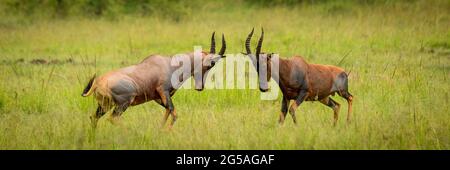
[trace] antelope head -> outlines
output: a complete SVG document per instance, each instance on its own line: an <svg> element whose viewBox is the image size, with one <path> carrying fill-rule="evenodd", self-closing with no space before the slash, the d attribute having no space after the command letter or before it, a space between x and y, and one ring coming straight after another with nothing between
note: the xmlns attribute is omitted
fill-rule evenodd
<svg viewBox="0 0 450 170"><path fill-rule="evenodd" d="M255 51L255 55L252 54L250 46L251 39L254 32L254 28L252 30L247 37L245 44L246 49L246 53L243 54L245 54L250 57L250 58L253 62L259 77L259 88L261 92L266 92L269 90L268 81L270 80L271 76L271 62L270 60L273 54L274 53L268 54L267 54L263 52L261 53L262 44L264 35L264 31L262 27L261 30L261 35L259 40ZM265 78L260 76L264 76L265 74Z"/></svg>
<svg viewBox="0 0 450 170"><path fill-rule="evenodd" d="M227 57L224 55L226 48L226 44L224 36L224 34L222 34L222 46L218 54L216 54L215 41L215 32L213 32L211 38L211 45L209 53L205 52L203 52L202 59L202 64L201 73L202 71L201 77L195 78L195 89L198 91L202 91L204 88L205 80L210 69L213 68L216 63L222 58Z"/></svg>

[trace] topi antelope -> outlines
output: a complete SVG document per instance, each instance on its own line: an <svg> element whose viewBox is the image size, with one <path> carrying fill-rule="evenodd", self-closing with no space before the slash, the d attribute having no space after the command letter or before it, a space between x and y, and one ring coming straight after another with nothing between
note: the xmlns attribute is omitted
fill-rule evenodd
<svg viewBox="0 0 450 170"><path fill-rule="evenodd" d="M96 112L90 116L92 128L95 128L99 119L108 111L113 110L109 120L114 123L128 107L138 105L153 100L166 109L161 126L164 126L170 114L172 116L172 120L169 126L171 129L177 118L175 109L171 97L176 91L178 87L172 83L174 72L178 70L182 66L174 66L173 61L177 57L166 57L159 55L151 55L139 63L131 66L108 72L99 77L93 76L81 95L84 97L94 94L98 104ZM215 54L215 33L213 33L211 39L211 45L210 52L201 52L201 58L194 59L194 53L188 53L180 57L190 62L190 71L187 69L188 75L175 76L175 80L179 78L179 86L190 76L194 77L195 85L196 90L202 91L204 87L204 79L209 71L219 59L225 57L226 43L222 33L222 46L217 56ZM193 61L200 61L201 66Z"/></svg>
<svg viewBox="0 0 450 170"><path fill-rule="evenodd" d="M247 54L255 64L258 74L260 74L260 63L267 70L267 74L266 80L261 80L265 78L260 78L259 85L260 83L260 91L265 92L269 90L267 83L271 77L279 81L277 81L283 95L281 112L278 123L283 124L288 110L289 101L294 100L293 104L289 107L289 112L295 124L297 122L295 114L296 108L304 101L319 101L324 104L333 109L334 113L334 119L333 126L337 123L340 105L329 96L336 93L347 100L348 106L347 122L350 122L350 118L352 110L352 101L353 97L348 90L348 75L343 69L336 66L328 65L313 64L307 63L301 56L295 56L288 59L284 59L272 54L267 54L261 53L262 41L263 43L264 30L262 29L261 35L256 48L255 55L251 55L250 43L254 30L253 28L246 40L245 45ZM272 69L278 69L279 73L272 75ZM271 63L278 60L278 65Z"/></svg>

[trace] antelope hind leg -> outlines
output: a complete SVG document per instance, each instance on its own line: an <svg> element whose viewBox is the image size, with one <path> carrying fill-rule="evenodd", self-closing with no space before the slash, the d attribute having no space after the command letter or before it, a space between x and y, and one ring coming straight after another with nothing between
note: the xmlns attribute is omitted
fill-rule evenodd
<svg viewBox="0 0 450 170"><path fill-rule="evenodd" d="M320 101L320 102L329 107L333 109L334 113L334 117L333 126L336 126L338 119L340 107L340 104L335 101L331 98L329 97L327 97L321 100Z"/></svg>

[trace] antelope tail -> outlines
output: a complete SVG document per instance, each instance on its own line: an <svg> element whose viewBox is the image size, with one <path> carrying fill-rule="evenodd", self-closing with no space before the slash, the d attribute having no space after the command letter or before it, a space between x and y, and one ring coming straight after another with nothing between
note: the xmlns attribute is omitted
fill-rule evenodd
<svg viewBox="0 0 450 170"><path fill-rule="evenodd" d="M94 74L92 78L89 81L89 82L83 91L82 96L85 97L86 97L92 94L95 88L96 87L93 87L95 83L95 81L96 75Z"/></svg>

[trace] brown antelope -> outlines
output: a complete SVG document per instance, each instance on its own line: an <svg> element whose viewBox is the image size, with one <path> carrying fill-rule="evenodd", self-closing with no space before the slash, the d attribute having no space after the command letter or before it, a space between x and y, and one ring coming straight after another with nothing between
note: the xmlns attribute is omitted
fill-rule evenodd
<svg viewBox="0 0 450 170"><path fill-rule="evenodd" d="M340 104L333 100L330 96L336 93L347 100L348 106L347 122L350 122L350 120L352 109L352 101L353 97L348 90L348 75L343 69L336 66L328 65L312 64L308 63L300 56L294 56L288 59L284 59L272 54L267 54L261 53L262 42L263 42L264 31L262 28L261 36L257 45L255 55L251 55L250 43L254 30L253 28L246 40L245 46L247 55L250 57L255 64L257 72L260 73L260 58L266 61L261 61L261 62L267 71L267 79L260 81L260 91L265 92L269 90L267 84L271 77L277 81L283 95L281 111L279 119L280 125L284 122L288 109L289 101L294 100L293 104L290 106L289 111L295 124L297 122L295 114L296 108L304 101L319 101L324 104L333 109L334 113L334 120L333 124L336 125L340 108ZM279 74L272 74L272 69L278 69ZM271 64L278 59L278 65Z"/></svg>
<svg viewBox="0 0 450 170"><path fill-rule="evenodd" d="M114 123L128 107L138 105L153 100L166 109L162 123L163 127L170 114L172 116L172 120L169 126L170 129L175 122L177 117L175 109L171 97L176 91L178 87L174 86L171 80L175 71L182 66L174 66L173 61L177 57L166 57L159 55L151 55L139 63L131 66L108 72L99 77L93 76L81 95L84 97L94 94L98 104L96 112L90 116L92 126L95 128L99 119L108 111L113 110L109 120ZM194 53L188 53L182 56L190 62L190 70L187 76L185 75L174 78L179 80L180 84L189 77L193 75L195 82L195 89L201 91L204 87L204 79L209 71L219 59L225 57L226 43L222 33L222 46L217 56L215 54L215 33L213 33L211 39L211 45L210 52L200 52L201 58L201 66L194 64ZM201 73L200 77L194 75L198 75Z"/></svg>

